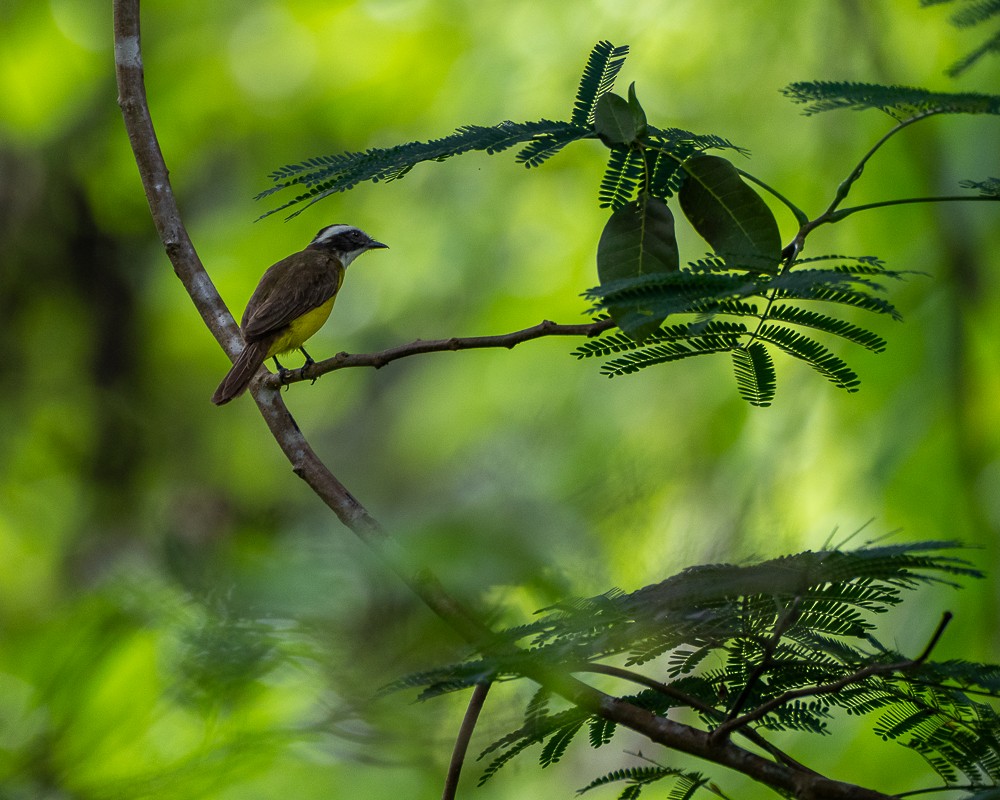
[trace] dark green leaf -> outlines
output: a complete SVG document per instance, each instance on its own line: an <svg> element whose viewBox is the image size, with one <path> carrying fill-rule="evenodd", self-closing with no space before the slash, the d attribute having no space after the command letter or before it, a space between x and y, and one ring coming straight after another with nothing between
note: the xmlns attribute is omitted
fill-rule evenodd
<svg viewBox="0 0 1000 800"><path fill-rule="evenodd" d="M633 118L636 130L636 138L641 139L646 136L648 129L647 117L644 110L638 100L636 95L634 82L630 84L628 92L628 102Z"/></svg>
<svg viewBox="0 0 1000 800"><path fill-rule="evenodd" d="M698 155L687 160L683 166L686 175L678 195L683 211L696 230L726 262L729 268L760 272L777 273L782 248L780 234L774 215L758 194L743 181L735 167L727 160L718 156Z"/></svg>
<svg viewBox="0 0 1000 800"><path fill-rule="evenodd" d="M597 257L598 275L602 285L614 281L658 273L676 272L679 268L679 256L674 231L673 216L665 203L655 198L647 198L643 200L631 202L614 212L606 224L599 243ZM640 305L631 304L609 308L609 313L629 336L640 339L659 326L662 320L653 317ZM634 320L622 325L622 319L629 312Z"/></svg>
<svg viewBox="0 0 1000 800"><path fill-rule="evenodd" d="M608 92L598 100L595 110L595 129L599 137L608 145L629 145L636 141L638 132L635 117L628 101L616 94Z"/></svg>

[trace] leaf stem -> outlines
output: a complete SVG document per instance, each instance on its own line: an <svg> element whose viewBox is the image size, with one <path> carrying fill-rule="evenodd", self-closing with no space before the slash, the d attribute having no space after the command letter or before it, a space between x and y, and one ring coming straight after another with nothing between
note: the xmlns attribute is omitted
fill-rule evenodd
<svg viewBox="0 0 1000 800"><path fill-rule="evenodd" d="M853 206L835 211L827 217L826 222L831 223L839 222L846 217L859 212L873 209L905 204L951 202L986 201L996 202L1000 200L1000 196L970 195L948 195L939 196L904 198L874 202L857 206Z"/></svg>
<svg viewBox="0 0 1000 800"><path fill-rule="evenodd" d="M791 201L777 190L752 174L736 167L738 174L760 187L769 193L789 209L795 218L799 225L806 225L809 221L808 215Z"/></svg>

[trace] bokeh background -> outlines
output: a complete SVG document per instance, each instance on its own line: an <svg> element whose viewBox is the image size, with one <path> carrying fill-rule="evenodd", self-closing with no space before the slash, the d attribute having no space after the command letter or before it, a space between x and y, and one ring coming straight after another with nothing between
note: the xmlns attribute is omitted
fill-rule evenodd
<svg viewBox="0 0 1000 800"><path fill-rule="evenodd" d="M229 362L201 323L156 240L115 100L110 2L7 0L0 7L0 386L0 798L369 798L437 796L465 698L414 704L408 694L376 695L399 675L465 655L459 642L350 536L290 471L247 398L218 410L207 401ZM463 124L567 117L586 54L599 38L633 47L618 88L634 81L652 123L723 135L753 153L745 166L815 215L827 205L837 184L891 122L877 111L805 117L778 93L790 81L818 79L892 82L949 91L998 91L998 63L985 62L956 81L943 71L985 35L948 26L946 6L921 11L916 0L670 0L549 2L175 0L144 5L143 43L150 106L187 226L213 280L238 316L264 267L306 244L324 224L351 221L392 246L354 265L331 321L310 345L314 356L379 350L408 340L507 332L548 319L583 322L604 210L595 201L605 155L598 143L580 143L533 172L515 164L511 153L420 166L400 182L361 186L286 221L254 198L272 169L307 157L440 136ZM1000 523L1000 246L994 205L896 206L816 231L809 252L882 256L893 268L922 271L892 291L906 323L864 319L891 342L883 355L840 349L863 378L859 394L844 394L801 365L781 360L776 405L754 410L738 399L727 359L701 359L610 381L571 355L571 340L542 340L508 350L433 354L370 370L341 371L290 389L285 399L306 435L344 484L455 593L511 623L565 596L641 587L691 564L768 557L848 539L962 539L989 579L961 590L931 590L890 620L882 638L909 653L920 649L945 607L957 612L939 656L997 659L997 530ZM895 138L870 165L851 202L957 192L957 181L1000 174L998 119L936 117ZM914 754L845 728L843 738L786 743L798 757L836 777L895 791L933 783ZM464 797L567 796L605 770L636 762L623 751L643 746L625 736L596 753L579 742L561 764L540 772L528 753L479 791L470 764ZM472 750L517 726L526 686L495 689ZM719 769L711 773L732 798L768 794ZM682 257L700 258L705 246L681 224ZM777 209L786 240L793 221Z"/></svg>

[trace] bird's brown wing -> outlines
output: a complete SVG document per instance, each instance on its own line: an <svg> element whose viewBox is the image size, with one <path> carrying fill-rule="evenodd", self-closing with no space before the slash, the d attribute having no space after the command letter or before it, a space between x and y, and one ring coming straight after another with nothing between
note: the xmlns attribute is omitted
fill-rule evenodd
<svg viewBox="0 0 1000 800"><path fill-rule="evenodd" d="M241 327L245 341L249 342L262 340L278 332L299 317L324 303L336 294L342 284L344 271L340 261L331 255L320 251L306 250L288 257L272 265L264 274L248 303L241 322Z"/></svg>

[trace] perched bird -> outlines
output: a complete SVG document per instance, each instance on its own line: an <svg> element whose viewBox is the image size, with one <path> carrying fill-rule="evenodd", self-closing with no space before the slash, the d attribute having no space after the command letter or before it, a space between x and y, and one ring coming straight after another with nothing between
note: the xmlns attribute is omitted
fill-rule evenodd
<svg viewBox="0 0 1000 800"><path fill-rule="evenodd" d="M267 358L273 358L279 371L283 369L276 356L296 350L303 352L307 365L314 362L302 346L328 319L348 266L359 255L369 250L387 247L352 225L334 224L321 229L306 248L283 259L267 269L250 299L241 321L241 332L246 345L212 397L212 402L219 406L242 394Z"/></svg>

